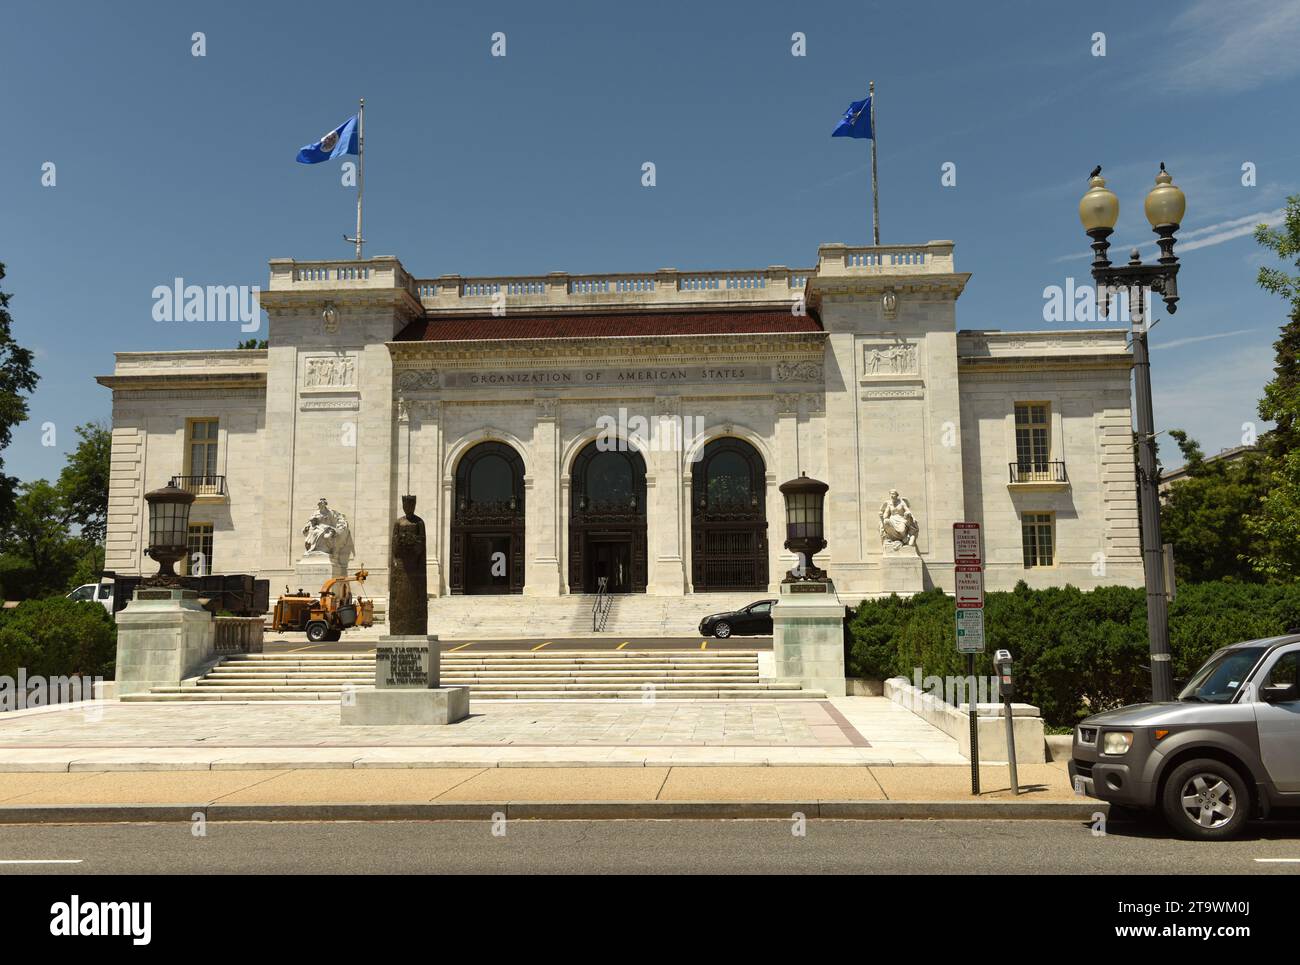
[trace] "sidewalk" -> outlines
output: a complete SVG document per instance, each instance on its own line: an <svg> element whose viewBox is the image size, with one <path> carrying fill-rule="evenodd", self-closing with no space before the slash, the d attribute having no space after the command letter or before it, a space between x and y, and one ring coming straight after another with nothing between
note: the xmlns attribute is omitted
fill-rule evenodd
<svg viewBox="0 0 1300 965"><path fill-rule="evenodd" d="M6 772L138 770L188 770L560 767L787 766L962 765L955 740L909 711L883 698L847 697L828 700L628 701L479 702L468 719L446 727L343 727L337 704L320 702L167 704L102 702L26 710L0 715L0 781Z"/></svg>
<svg viewBox="0 0 1300 965"><path fill-rule="evenodd" d="M947 766L655 767L442 767L370 769L293 769L12 773L0 775L0 823L160 821L193 821L200 812L206 820L395 820L525 818L789 818L798 813L808 817L872 819L979 818L1048 818L1088 820L1105 805L1072 795L1063 765L1045 764L1020 767L1021 795L1011 795L1006 767L984 766L981 772L983 795L971 798L968 768Z"/></svg>
<svg viewBox="0 0 1300 965"><path fill-rule="evenodd" d="M1012 795L1006 766L983 766L979 799L970 794L970 770L952 738L904 708L882 698L847 697L818 700L481 702L466 720L444 727L343 727L337 704L320 702L171 704L94 702L33 709L0 715L0 823L192 821L198 813L208 820L412 820L510 818L786 818L793 816L853 818L1062 818L1088 820L1105 805L1073 796L1063 764L1025 765L1018 771L1022 794Z"/></svg>

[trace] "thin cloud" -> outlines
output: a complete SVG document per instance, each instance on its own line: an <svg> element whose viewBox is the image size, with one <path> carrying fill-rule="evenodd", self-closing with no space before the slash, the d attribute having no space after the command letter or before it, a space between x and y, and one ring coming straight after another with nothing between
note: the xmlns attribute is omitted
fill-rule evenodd
<svg viewBox="0 0 1300 965"><path fill-rule="evenodd" d="M1239 93L1283 81L1300 73L1300 61L1295 52L1300 49L1300 4L1276 0L1199 0L1169 23L1168 56L1148 73L1147 79L1163 88L1182 93Z"/></svg>
<svg viewBox="0 0 1300 965"><path fill-rule="evenodd" d="M1179 250L1186 252L1223 243L1236 238L1253 234L1258 224L1276 225L1282 221L1285 213L1284 209L1279 208L1271 212L1261 213L1189 232L1189 236L1194 235L1200 236L1180 243Z"/></svg>
<svg viewBox="0 0 1300 965"><path fill-rule="evenodd" d="M1257 330L1250 328L1201 336L1188 337L1151 345L1151 350L1167 349L1179 347L1191 344L1248 334Z"/></svg>
<svg viewBox="0 0 1300 965"><path fill-rule="evenodd" d="M1224 243L1233 239L1253 234L1257 225L1262 224L1273 226L1279 224L1284 220L1285 208L1279 208L1268 212L1260 212L1181 232L1178 236L1177 252L1185 252ZM1157 247L1156 241L1144 241L1136 244L1112 244L1110 249L1126 251L1134 247L1140 249ZM1087 253L1075 253L1054 258L1052 263L1060 263L1077 260L1082 257L1088 257Z"/></svg>

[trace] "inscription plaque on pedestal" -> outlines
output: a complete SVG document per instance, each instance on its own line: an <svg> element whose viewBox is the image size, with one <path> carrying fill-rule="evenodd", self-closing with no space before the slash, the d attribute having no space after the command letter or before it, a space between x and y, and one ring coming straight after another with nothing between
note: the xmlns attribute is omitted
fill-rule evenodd
<svg viewBox="0 0 1300 965"><path fill-rule="evenodd" d="M376 650L376 689L426 689L437 686L437 674L431 670L435 655L436 642L428 642L418 645L387 644L381 641Z"/></svg>

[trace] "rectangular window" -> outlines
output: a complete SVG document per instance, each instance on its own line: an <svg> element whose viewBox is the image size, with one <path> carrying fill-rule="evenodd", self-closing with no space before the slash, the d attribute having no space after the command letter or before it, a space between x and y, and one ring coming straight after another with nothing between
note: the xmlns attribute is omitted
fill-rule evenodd
<svg viewBox="0 0 1300 965"><path fill-rule="evenodd" d="M1025 568L1052 566L1054 558L1054 519L1052 513L1025 513L1022 517L1022 535L1024 564Z"/></svg>
<svg viewBox="0 0 1300 965"><path fill-rule="evenodd" d="M1048 473L1051 454L1049 405L1045 403L1015 403L1016 458L1017 468L1022 479Z"/></svg>
<svg viewBox="0 0 1300 965"><path fill-rule="evenodd" d="M185 561L184 575L204 576L213 574L213 524L189 524L187 536L187 553Z"/></svg>
<svg viewBox="0 0 1300 965"><path fill-rule="evenodd" d="M218 419L190 419L187 425L187 464L186 475L193 477L213 477L217 474L218 460ZM197 485L204 485L201 481Z"/></svg>

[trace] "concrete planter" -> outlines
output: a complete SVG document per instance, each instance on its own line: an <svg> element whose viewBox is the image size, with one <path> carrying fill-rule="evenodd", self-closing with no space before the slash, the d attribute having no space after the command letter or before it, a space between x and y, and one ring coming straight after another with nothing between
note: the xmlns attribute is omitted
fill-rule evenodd
<svg viewBox="0 0 1300 965"><path fill-rule="evenodd" d="M959 752L969 759L969 705L953 706L939 697L919 690L903 677L885 680L885 696L939 728L956 740ZM1030 704L1012 703L1012 709L1017 763L1046 763L1043 722L1038 708ZM1002 704L976 704L980 763L1005 763L1007 759L1004 715Z"/></svg>

